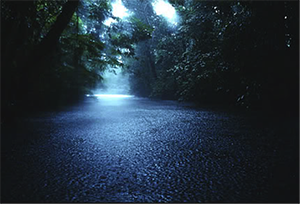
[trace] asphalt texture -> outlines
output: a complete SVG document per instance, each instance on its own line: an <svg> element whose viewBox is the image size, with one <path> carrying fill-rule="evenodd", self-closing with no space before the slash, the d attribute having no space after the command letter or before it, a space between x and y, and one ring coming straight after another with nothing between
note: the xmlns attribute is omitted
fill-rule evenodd
<svg viewBox="0 0 300 204"><path fill-rule="evenodd" d="M89 97L82 103L62 110L42 113L18 119L13 126L2 127L1 170L1 202L8 202L295 202L299 201L299 156L298 119L279 119L253 114L195 107L172 101L158 101L133 97L129 98L100 99Z"/></svg>

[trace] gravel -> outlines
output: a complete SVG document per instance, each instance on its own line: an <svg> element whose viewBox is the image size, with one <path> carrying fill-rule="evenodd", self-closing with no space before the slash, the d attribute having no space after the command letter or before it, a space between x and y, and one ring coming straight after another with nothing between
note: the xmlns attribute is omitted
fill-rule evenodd
<svg viewBox="0 0 300 204"><path fill-rule="evenodd" d="M172 101L158 101L133 97L132 98L104 100L88 97L84 103L58 111L49 112L21 119L14 127L5 129L2 137L17 138L12 145L2 148L2 202L278 202L297 202L299 186L298 128L298 124L269 118L253 114L196 108ZM289 186L290 190L281 187Z"/></svg>

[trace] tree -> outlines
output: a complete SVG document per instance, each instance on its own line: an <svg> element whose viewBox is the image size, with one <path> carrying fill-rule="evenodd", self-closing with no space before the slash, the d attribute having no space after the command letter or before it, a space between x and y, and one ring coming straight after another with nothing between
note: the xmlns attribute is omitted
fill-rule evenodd
<svg viewBox="0 0 300 204"><path fill-rule="evenodd" d="M298 43L298 31L295 27L299 21L296 10L290 9L298 3L296 2L226 2L186 1L182 2L172 1L181 18L180 25L174 31L168 31L167 27L159 18L148 15L149 19L157 19L149 22L155 27L151 40L151 46L140 46L149 52L144 54L143 49L136 50L140 59L137 63L133 76L134 88L141 88L141 84L148 81L146 95L162 98L176 98L182 100L188 100L202 103L235 105L247 108L279 108L285 98L292 98L297 102L298 90L296 85L298 80L294 76L298 76L296 56L299 52L296 45L292 46L290 42ZM142 60L146 56L155 58L155 69L158 77L150 77ZM287 81L292 78L293 85ZM291 67L284 72L285 66Z"/></svg>
<svg viewBox="0 0 300 204"><path fill-rule="evenodd" d="M21 78L19 83L20 95L19 101L23 101L28 98L27 94L30 89L29 85L31 80L36 80L34 79L40 75L39 67L47 55L51 54L51 53L57 44L60 37L63 31L67 26L71 19L75 11L78 6L79 1L68 1L63 7L61 12L52 27L47 34L29 57L26 63L22 66L21 71Z"/></svg>

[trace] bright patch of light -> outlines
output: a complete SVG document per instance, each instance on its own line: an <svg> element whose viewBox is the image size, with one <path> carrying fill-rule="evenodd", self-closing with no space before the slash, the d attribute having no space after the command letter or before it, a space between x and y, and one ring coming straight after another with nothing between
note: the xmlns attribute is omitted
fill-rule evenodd
<svg viewBox="0 0 300 204"><path fill-rule="evenodd" d="M121 63L123 63L122 58L122 56L118 55L117 57L117 61Z"/></svg>
<svg viewBox="0 0 300 204"><path fill-rule="evenodd" d="M166 18L169 22L175 25L177 25L177 17L178 19L175 8L168 2L164 0L155 0L152 4L154 10L157 15L161 15Z"/></svg>
<svg viewBox="0 0 300 204"><path fill-rule="evenodd" d="M128 10L123 4L121 0L117 0L113 3L112 4L112 12L113 16L121 18L129 17L128 16L132 14L128 12Z"/></svg>
<svg viewBox="0 0 300 204"><path fill-rule="evenodd" d="M116 20L112 18L110 18L106 19L103 23L104 25L109 26L113 23L114 23L118 22Z"/></svg>
<svg viewBox="0 0 300 204"><path fill-rule="evenodd" d="M95 28L91 28L90 31L90 32L95 31L97 30Z"/></svg>
<svg viewBox="0 0 300 204"><path fill-rule="evenodd" d="M127 48L121 48L122 53L130 52L131 51Z"/></svg>
<svg viewBox="0 0 300 204"><path fill-rule="evenodd" d="M90 94L86 94L87 97L90 97Z"/></svg>
<svg viewBox="0 0 300 204"><path fill-rule="evenodd" d="M133 97L133 95L129 95L117 94L95 94L93 95L99 98L129 98Z"/></svg>
<svg viewBox="0 0 300 204"><path fill-rule="evenodd" d="M87 33L87 26L85 25L83 25L83 32L86 33Z"/></svg>

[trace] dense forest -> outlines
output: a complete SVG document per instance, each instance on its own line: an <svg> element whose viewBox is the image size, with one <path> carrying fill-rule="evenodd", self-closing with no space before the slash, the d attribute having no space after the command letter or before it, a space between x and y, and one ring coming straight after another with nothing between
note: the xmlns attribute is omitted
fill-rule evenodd
<svg viewBox="0 0 300 204"><path fill-rule="evenodd" d="M299 1L219 1L179 0L161 1L171 6L174 16L162 15L154 9L154 1L139 0L133 1L79 0L45 1L1 1L1 105L3 114L16 114L23 110L43 109L68 104L81 99L102 83L104 70L121 69L130 75L131 94L136 96L197 102L198 104L221 105L253 109L285 112L298 114L299 90ZM113 13L113 2L120 2L126 9L125 18Z"/></svg>

